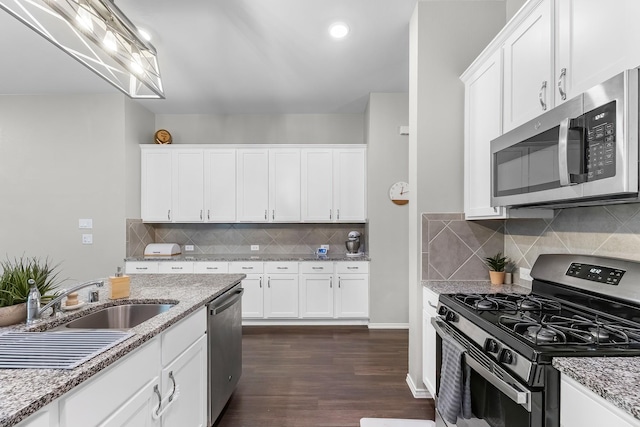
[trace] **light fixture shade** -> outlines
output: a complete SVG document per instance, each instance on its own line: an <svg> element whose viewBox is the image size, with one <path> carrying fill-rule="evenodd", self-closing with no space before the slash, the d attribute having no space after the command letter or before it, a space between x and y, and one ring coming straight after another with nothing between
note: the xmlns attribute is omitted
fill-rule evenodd
<svg viewBox="0 0 640 427"><path fill-rule="evenodd" d="M139 36L138 30L111 0L0 0L0 7L113 85L131 98L165 98L155 48L150 43Z"/></svg>

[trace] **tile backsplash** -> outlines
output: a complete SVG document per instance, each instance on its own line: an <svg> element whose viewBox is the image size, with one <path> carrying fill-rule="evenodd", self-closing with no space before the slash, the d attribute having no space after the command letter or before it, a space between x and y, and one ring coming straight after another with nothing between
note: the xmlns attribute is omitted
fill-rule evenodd
<svg viewBox="0 0 640 427"><path fill-rule="evenodd" d="M505 253L519 267L531 268L540 253L561 253L586 254L622 258L640 261L640 203L576 208L557 210L553 219L513 219L505 221Z"/></svg>
<svg viewBox="0 0 640 427"><path fill-rule="evenodd" d="M464 213L423 213L422 218L422 280L469 281L489 281L488 271L483 259L499 252L504 252L504 221L498 220L476 221L464 221Z"/></svg>
<svg viewBox="0 0 640 427"><path fill-rule="evenodd" d="M366 225L361 223L351 224L344 223L336 224L263 224L253 223L231 224L150 224L131 218L127 223L127 257L136 257L143 256L145 246L150 243L176 243L182 246L184 251L184 245L194 245L194 251L188 253L193 255L206 254L312 254L322 244L330 244L330 254L334 254L346 252L345 243L349 231L356 230L362 234L361 246L366 252ZM251 245L259 245L259 251L250 251Z"/></svg>

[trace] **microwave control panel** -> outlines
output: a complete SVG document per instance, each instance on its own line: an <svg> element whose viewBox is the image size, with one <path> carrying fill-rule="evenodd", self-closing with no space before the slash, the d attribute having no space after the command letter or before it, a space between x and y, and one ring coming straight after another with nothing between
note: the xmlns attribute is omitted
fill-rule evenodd
<svg viewBox="0 0 640 427"><path fill-rule="evenodd" d="M587 181L593 181L615 176L616 172L616 101L612 101L585 114L584 117L585 122L586 152L586 161Z"/></svg>

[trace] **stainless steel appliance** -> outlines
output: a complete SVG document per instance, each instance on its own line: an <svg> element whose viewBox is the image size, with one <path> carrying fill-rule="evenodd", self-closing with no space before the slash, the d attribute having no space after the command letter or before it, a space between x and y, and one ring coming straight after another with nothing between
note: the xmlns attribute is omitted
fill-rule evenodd
<svg viewBox="0 0 640 427"><path fill-rule="evenodd" d="M217 419L227 403L239 380L242 372L242 326L241 299L244 289L237 285L211 301L208 305L208 325L207 329L208 339L208 423L210 427Z"/></svg>
<svg viewBox="0 0 640 427"><path fill-rule="evenodd" d="M348 234L348 239L345 243L347 250L347 256L356 256L360 255L359 248L360 250L360 240L361 234L357 231L350 231Z"/></svg>
<svg viewBox="0 0 640 427"><path fill-rule="evenodd" d="M638 69L631 69L624 72L491 141L491 206L546 206L550 207L579 206L638 201L638 116L639 112L638 99Z"/></svg>
<svg viewBox="0 0 640 427"><path fill-rule="evenodd" d="M595 356L639 356L640 349L640 263L620 259L565 254L561 255L540 255L531 272L533 279L532 291L530 295L499 293L495 294L443 294L439 296L438 315L431 321L437 332L437 367L442 360L442 339L453 340L464 348L462 359L464 366L470 368L469 385L472 417L468 419L458 418L457 427L503 426L514 427L559 427L559 374L551 365L552 358L558 356L586 357ZM438 367L436 385L439 395L441 386L440 380L442 369ZM447 425L442 417L438 417L439 426Z"/></svg>

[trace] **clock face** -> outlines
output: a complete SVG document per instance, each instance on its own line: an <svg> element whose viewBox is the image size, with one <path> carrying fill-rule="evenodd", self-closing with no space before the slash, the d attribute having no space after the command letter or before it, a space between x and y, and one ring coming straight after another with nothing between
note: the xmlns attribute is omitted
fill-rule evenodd
<svg viewBox="0 0 640 427"><path fill-rule="evenodd" d="M389 197L392 202L399 205L404 205L408 203L409 199L408 191L409 193L408 184L405 182L397 182L390 187L389 193Z"/></svg>
<svg viewBox="0 0 640 427"><path fill-rule="evenodd" d="M161 129L155 133L155 139L156 143L161 144L169 144L172 142L172 138L170 133L167 130Z"/></svg>

